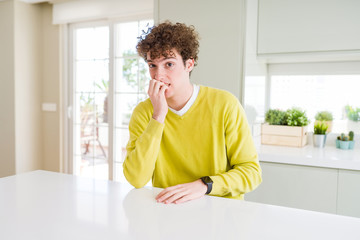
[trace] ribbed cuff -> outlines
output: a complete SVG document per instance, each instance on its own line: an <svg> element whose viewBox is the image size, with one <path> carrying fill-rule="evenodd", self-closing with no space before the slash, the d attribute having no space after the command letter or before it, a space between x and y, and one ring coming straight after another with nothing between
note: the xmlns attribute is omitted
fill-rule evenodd
<svg viewBox="0 0 360 240"><path fill-rule="evenodd" d="M221 196L223 193L224 192L221 186L224 184L218 184L222 181L222 177L220 176L210 176L210 177L212 180L213 181L211 193L210 191L209 195L216 195Z"/></svg>

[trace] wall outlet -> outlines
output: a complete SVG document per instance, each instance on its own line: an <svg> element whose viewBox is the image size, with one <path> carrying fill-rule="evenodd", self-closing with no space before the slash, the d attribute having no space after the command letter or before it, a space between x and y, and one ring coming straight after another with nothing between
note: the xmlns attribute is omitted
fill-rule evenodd
<svg viewBox="0 0 360 240"><path fill-rule="evenodd" d="M42 111L55 112L56 112L57 108L57 107L56 103L42 103Z"/></svg>

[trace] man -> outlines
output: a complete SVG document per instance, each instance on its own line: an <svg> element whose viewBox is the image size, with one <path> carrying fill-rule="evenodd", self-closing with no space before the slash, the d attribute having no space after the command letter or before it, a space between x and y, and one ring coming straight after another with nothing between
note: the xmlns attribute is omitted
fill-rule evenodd
<svg viewBox="0 0 360 240"><path fill-rule="evenodd" d="M199 198L207 194L238 199L243 199L243 194L256 188L261 182L261 170L256 152L244 111L236 97L225 91L203 86L194 85L190 81L190 74L197 62L198 56L199 38L194 28L185 24L165 22L151 29L149 33L140 38L137 48L138 52L148 64L151 77L148 93L149 99L142 102L134 109L129 125L130 137L127 147L127 155L123 165L125 178L136 188L141 188L152 178L153 187L166 188L155 197L158 202L167 203L180 203ZM214 66L219 60L214 57Z"/></svg>

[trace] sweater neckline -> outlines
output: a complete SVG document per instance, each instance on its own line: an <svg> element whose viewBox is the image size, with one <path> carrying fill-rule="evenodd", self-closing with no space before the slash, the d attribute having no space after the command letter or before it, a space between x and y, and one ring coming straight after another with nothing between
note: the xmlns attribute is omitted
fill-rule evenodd
<svg viewBox="0 0 360 240"><path fill-rule="evenodd" d="M201 85L197 85L200 87L198 95L195 100L191 107L186 111L186 113L181 116L171 111L168 112L168 114L170 114L174 117L179 119L183 119L187 117L186 116L190 115L192 111L196 108L199 102L202 98L203 97L205 88Z"/></svg>

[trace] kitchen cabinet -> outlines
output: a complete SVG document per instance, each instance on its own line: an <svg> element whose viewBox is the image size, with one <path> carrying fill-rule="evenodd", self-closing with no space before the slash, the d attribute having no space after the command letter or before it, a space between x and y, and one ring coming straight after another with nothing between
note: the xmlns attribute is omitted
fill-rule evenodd
<svg viewBox="0 0 360 240"><path fill-rule="evenodd" d="M337 170L333 169L294 165L264 162L261 162L261 165L263 173L263 183L255 190L245 195L245 200L269 204L289 207L316 211L336 214L337 188Z"/></svg>
<svg viewBox="0 0 360 240"><path fill-rule="evenodd" d="M360 217L360 172L358 171L343 170L339 170L338 191L338 202L337 213L343 215L358 217Z"/></svg>
<svg viewBox="0 0 360 240"><path fill-rule="evenodd" d="M258 56L282 54L317 53L334 54L360 52L360 15L358 14L360 10L360 1L354 0L289 0L285 1L281 0L259 0L258 15L258 33L257 52Z"/></svg>
<svg viewBox="0 0 360 240"><path fill-rule="evenodd" d="M303 209L349 216L356 217L360 217L360 171L356 170L346 170L342 169L307 166L280 163L266 162L261 161L261 165L263 173L263 182L257 189L245 195L245 200L250 201L281 206Z"/></svg>

